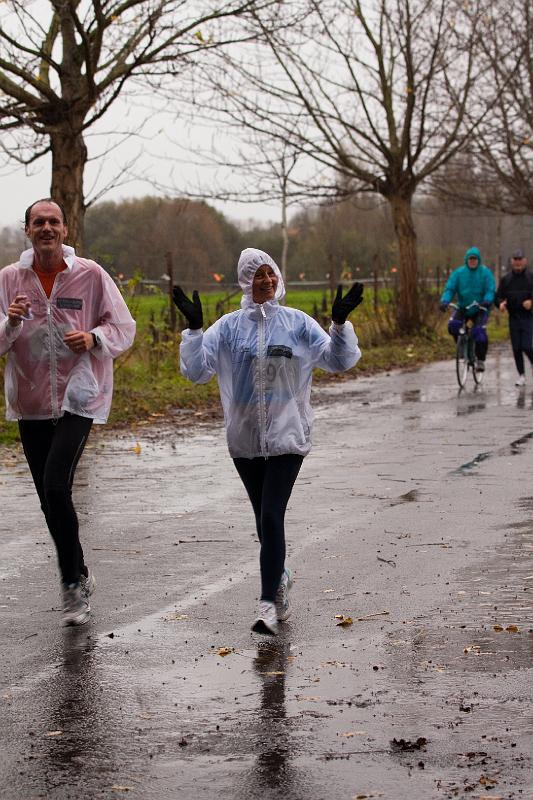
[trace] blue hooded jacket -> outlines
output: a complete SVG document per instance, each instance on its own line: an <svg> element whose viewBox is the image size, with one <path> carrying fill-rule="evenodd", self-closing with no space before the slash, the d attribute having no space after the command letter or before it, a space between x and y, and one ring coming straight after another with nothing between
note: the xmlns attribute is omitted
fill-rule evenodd
<svg viewBox="0 0 533 800"><path fill-rule="evenodd" d="M474 302L484 305L489 311L495 299L495 281L491 270L481 263L480 251L475 246L466 251L464 265L459 267L452 272L448 280L440 302L449 304L457 294L457 303L460 308L465 309ZM478 266L472 269L467 265L470 257L476 257L478 261ZM480 310L476 306L465 313L468 317L473 316Z"/></svg>

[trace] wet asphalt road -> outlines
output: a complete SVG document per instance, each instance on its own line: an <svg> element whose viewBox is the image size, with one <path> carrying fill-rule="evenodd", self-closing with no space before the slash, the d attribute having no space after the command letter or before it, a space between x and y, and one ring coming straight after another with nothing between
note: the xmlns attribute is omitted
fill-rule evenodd
<svg viewBox="0 0 533 800"><path fill-rule="evenodd" d="M1 455L0 584L0 796L6 800L42 798L211 798L313 800L365 798L424 800L431 798L533 798L533 380L525 390L514 389L514 370L506 351L492 353L485 387L457 395L452 363L437 364L409 373L359 379L319 388L315 395L315 449L305 461L287 513L288 560L295 572L293 615L276 641L249 633L258 591L258 554L251 509L227 452L220 424L200 424L193 430L169 426L93 436L77 472L76 496L86 554L98 580L91 623L79 629L60 629L56 565L25 464L19 453ZM338 627L337 613L353 618L352 626Z"/></svg>

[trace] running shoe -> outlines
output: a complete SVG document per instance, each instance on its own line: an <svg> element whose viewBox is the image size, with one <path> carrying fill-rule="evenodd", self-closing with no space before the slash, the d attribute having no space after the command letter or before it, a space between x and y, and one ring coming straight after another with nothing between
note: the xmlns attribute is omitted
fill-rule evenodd
<svg viewBox="0 0 533 800"><path fill-rule="evenodd" d="M524 386L526 382L525 380L525 376L522 374L521 373L515 382L515 386Z"/></svg>
<svg viewBox="0 0 533 800"><path fill-rule="evenodd" d="M485 371L485 363L484 361L480 359L476 359L476 362L475 367L476 371L481 372Z"/></svg>
<svg viewBox="0 0 533 800"><path fill-rule="evenodd" d="M80 581L79 581L82 594L87 600L92 593L96 587L96 580L93 573L88 568L88 576L80 575Z"/></svg>
<svg viewBox="0 0 533 800"><path fill-rule="evenodd" d="M275 636L278 632L278 622L275 604L269 601L260 601L258 615L252 626L252 631L256 633Z"/></svg>
<svg viewBox="0 0 533 800"><path fill-rule="evenodd" d="M83 625L89 620L90 614L90 607L89 602L82 592L80 585L76 584L62 585L63 612L62 617L64 626L72 626Z"/></svg>
<svg viewBox="0 0 533 800"><path fill-rule="evenodd" d="M289 596L289 591L292 587L293 583L292 571L286 567L283 572L277 594L275 600L278 621L284 621L288 619L291 613L291 610Z"/></svg>

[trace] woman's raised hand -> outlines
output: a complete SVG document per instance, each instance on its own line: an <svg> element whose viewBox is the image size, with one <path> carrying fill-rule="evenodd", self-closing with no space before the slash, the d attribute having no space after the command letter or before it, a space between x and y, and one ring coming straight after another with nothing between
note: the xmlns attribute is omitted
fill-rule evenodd
<svg viewBox="0 0 533 800"><path fill-rule="evenodd" d="M338 284L336 296L333 303L332 310L332 321L338 324L343 324L346 320L348 316L363 300L363 291L364 287L362 283L356 282L352 286L343 298L342 296L342 285Z"/></svg>
<svg viewBox="0 0 533 800"><path fill-rule="evenodd" d="M173 299L175 304L188 321L190 330L195 330L203 328L203 314L201 302L199 296L198 291L194 290L192 294L192 300L187 297L180 286L174 286L173 291Z"/></svg>

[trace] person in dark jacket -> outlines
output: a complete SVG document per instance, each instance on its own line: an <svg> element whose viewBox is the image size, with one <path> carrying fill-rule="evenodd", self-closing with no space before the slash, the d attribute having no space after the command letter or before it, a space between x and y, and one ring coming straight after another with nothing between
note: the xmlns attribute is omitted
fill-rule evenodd
<svg viewBox="0 0 533 800"><path fill-rule="evenodd" d="M524 253L521 249L516 249L511 256L511 271L505 274L500 280L496 295L495 304L500 310L508 313L510 335L513 353L518 375L515 385L524 386L525 382L524 353L533 366L533 275L527 268L527 260Z"/></svg>

